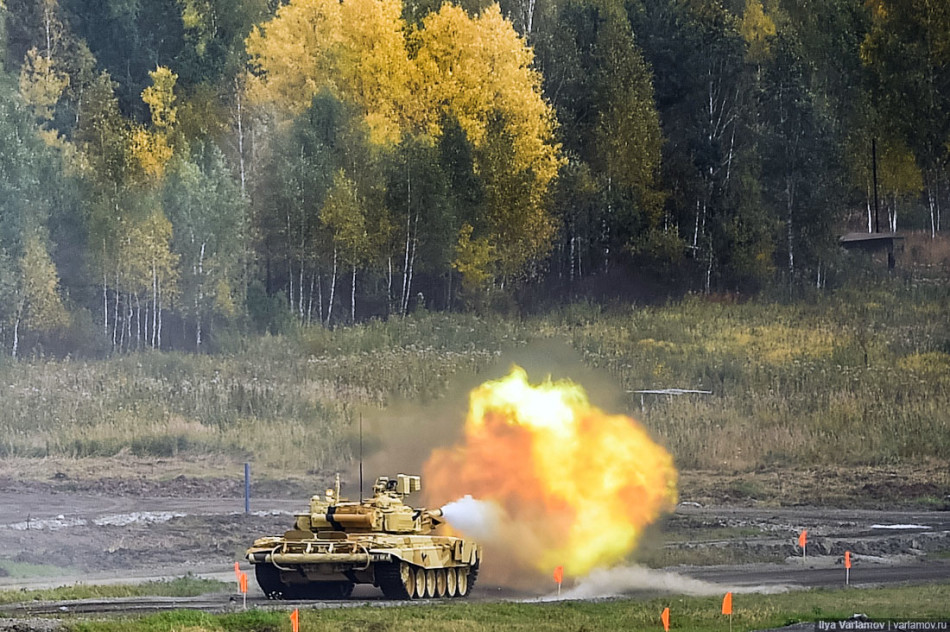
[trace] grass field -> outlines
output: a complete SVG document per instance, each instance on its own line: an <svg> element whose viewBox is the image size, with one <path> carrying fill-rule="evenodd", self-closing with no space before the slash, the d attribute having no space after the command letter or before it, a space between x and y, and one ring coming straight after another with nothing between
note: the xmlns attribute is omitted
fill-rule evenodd
<svg viewBox="0 0 950 632"><path fill-rule="evenodd" d="M424 314L335 330L303 329L288 336L247 339L231 350L213 355L142 353L98 361L34 359L0 364L0 457L70 457L224 455L233 461L252 460L258 473L295 471L330 472L351 463L357 449L359 416L386 419L393 407L409 407L422 419L465 386L500 375L523 356L534 382L546 377L544 348L560 348L592 382L593 403L638 417L673 454L679 469L749 472L778 465L806 470L819 465L878 466L930 464L950 492L950 466L943 466L950 451L950 292L945 286L894 279L857 290L840 291L793 304L759 301L717 303L696 296L668 306L602 308L579 304L552 314L519 320L452 314ZM710 394L673 397L637 394L629 391L675 387L708 390ZM573 375L572 362L548 361L548 370L558 377ZM368 449L387 448L371 435L366 437Z"/></svg>
<svg viewBox="0 0 950 632"><path fill-rule="evenodd" d="M4 604L19 603L33 601L55 601L152 596L179 597L197 596L205 594L226 592L231 585L222 582L190 576L184 576L172 580L160 581L151 581L139 584L96 585L78 584L49 589L33 590L0 590L0 613Z"/></svg>
<svg viewBox="0 0 950 632"><path fill-rule="evenodd" d="M300 631L331 631L411 632L426 630L450 632L477 632L495 630L544 630L572 632L606 630L661 630L660 612L668 606L671 612L671 629L698 632L724 631L730 629L728 618L721 614L721 597L692 597L669 596L629 599L519 603L445 603L380 608L374 606L310 609L305 607L300 609ZM846 619L859 612L875 620L950 620L950 583L896 588L814 590L772 595L734 595L732 629L738 632L784 626L796 622ZM178 611L142 617L101 620L64 619L64 629L79 632L122 632L132 629L148 632L277 631L290 629L289 609L268 609L220 615L191 611ZM59 589L61 593L44 595L44 599L77 598ZM109 591L118 591L120 587L103 587L102 591L90 596L108 596ZM167 594L151 592L157 585L146 585L139 594ZM117 592L112 596L133 596Z"/></svg>

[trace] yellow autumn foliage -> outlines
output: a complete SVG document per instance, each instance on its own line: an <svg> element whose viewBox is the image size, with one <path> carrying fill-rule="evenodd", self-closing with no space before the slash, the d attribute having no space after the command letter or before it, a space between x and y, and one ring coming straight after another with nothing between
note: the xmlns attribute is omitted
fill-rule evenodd
<svg viewBox="0 0 950 632"><path fill-rule="evenodd" d="M253 101L276 105L292 116L303 112L322 88L360 109L370 130L370 140L377 144L393 144L405 134L436 138L441 132L440 123L448 115L456 118L476 148L482 145L490 118L500 113L510 128L516 165L534 172L537 186L542 191L556 174L561 162L553 138L555 122L552 108L541 97L541 75L532 68L533 53L494 4L474 18L449 2L425 19L420 30L411 31L401 17L402 3L398 0L293 0L279 9L274 19L254 29L245 42L255 73L248 91Z"/></svg>
<svg viewBox="0 0 950 632"><path fill-rule="evenodd" d="M276 104L293 114L301 114L310 104L313 96L324 86L338 94L334 55L343 39L342 14L339 0L295 0L278 8L275 18L263 25L254 27L246 40L246 49L257 72L249 78L248 95L255 102Z"/></svg>
<svg viewBox="0 0 950 632"><path fill-rule="evenodd" d="M424 92L431 111L427 113L428 128L438 135L437 123L446 115L454 116L476 148L483 144L489 121L493 115L500 113L506 122L513 143L514 161L519 168L531 168L540 188L545 188L555 176L561 163L553 138L555 122L552 108L541 97L541 75L532 67L533 54L502 14L497 4L490 5L477 18L470 18L461 8L445 3L439 12L431 14L424 20L422 30L416 33L418 52L414 61L427 86Z"/></svg>
<svg viewBox="0 0 950 632"><path fill-rule="evenodd" d="M132 164L138 166L145 180L160 180L164 174L165 167L172 157L174 152L165 135L160 133L153 133L140 127L135 127L129 133L127 148Z"/></svg>
<svg viewBox="0 0 950 632"><path fill-rule="evenodd" d="M756 63L761 63L767 60L770 55L769 39L776 35L776 26L773 20L764 12L761 0L746 0L746 5L740 27L740 32L748 47L748 55L750 60Z"/></svg>
<svg viewBox="0 0 950 632"><path fill-rule="evenodd" d="M495 258L494 249L487 239L483 238L472 239L473 227L465 223L460 230L458 242L456 248L456 257L452 264L453 268L461 274L463 285L467 290L475 292L483 290L489 286L492 280L492 263Z"/></svg>
<svg viewBox="0 0 950 632"><path fill-rule="evenodd" d="M28 325L32 329L38 331L51 331L64 326L68 323L69 318L59 294L59 276L47 250L42 241L37 236L31 236L25 241L24 253L20 262L20 271Z"/></svg>
<svg viewBox="0 0 950 632"><path fill-rule="evenodd" d="M38 118L45 120L52 119L54 107L69 84L69 76L55 68L54 62L42 54L34 47L29 50L20 71L19 82L20 93L24 100L33 107L34 112Z"/></svg>
<svg viewBox="0 0 950 632"><path fill-rule="evenodd" d="M177 109L174 104L176 100L174 89L178 76L166 67L159 66L155 71L148 72L153 84L142 91L141 98L149 106L153 125L158 129L163 130L173 127L177 117Z"/></svg>
<svg viewBox="0 0 950 632"><path fill-rule="evenodd" d="M900 370L913 372L923 377L933 377L950 375L950 354L940 351L930 351L928 352L911 354L900 358L898 361L898 366Z"/></svg>

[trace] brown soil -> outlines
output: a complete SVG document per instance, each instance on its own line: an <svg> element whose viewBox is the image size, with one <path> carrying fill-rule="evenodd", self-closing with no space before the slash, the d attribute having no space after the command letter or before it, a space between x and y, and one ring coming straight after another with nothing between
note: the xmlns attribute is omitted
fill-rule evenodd
<svg viewBox="0 0 950 632"><path fill-rule="evenodd" d="M209 459L114 459L92 460L0 460L0 568L16 569L15 562L42 565L49 576L75 577L90 573L105 573L120 577L162 568L180 574L199 568L226 571L256 537L283 533L291 525L293 512L305 509L309 496L330 482L314 475L284 480L252 480L252 514L243 513L243 465ZM927 464L914 468L831 468L802 471L764 470L749 472L681 472L680 508L657 528L660 534L646 545L679 551L672 555L664 553L670 564L779 559L796 554L794 541L799 529L808 527L816 554L839 556L845 547L866 555L935 555L950 548L950 512L933 510L946 509L950 478L945 465ZM913 533L868 531L873 522L911 522L930 526ZM19 570L0 578L0 588L24 585ZM125 524L114 517L136 516Z"/></svg>
<svg viewBox="0 0 950 632"><path fill-rule="evenodd" d="M938 510L950 510L950 465L931 461L910 465L874 467L866 466L837 467L833 466L803 470L779 469L761 469L747 472L687 471L680 473L680 500L703 504L757 506L813 506L847 508L891 509L898 508L926 508Z"/></svg>

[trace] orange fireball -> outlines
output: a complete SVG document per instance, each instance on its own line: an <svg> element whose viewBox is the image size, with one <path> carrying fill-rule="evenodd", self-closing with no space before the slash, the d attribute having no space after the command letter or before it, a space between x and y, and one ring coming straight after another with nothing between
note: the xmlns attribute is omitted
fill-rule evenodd
<svg viewBox="0 0 950 632"><path fill-rule="evenodd" d="M519 566L548 574L552 568L563 565L565 576L581 576L596 568L618 563L634 549L643 528L676 504L676 474L671 455L653 441L636 421L624 415L609 415L590 404L582 387L567 381L548 381L532 387L523 369L515 366L507 377L481 385L471 392L463 442L453 447L433 451L424 468L428 499L441 500L469 495L498 507L496 530L489 545Z"/></svg>

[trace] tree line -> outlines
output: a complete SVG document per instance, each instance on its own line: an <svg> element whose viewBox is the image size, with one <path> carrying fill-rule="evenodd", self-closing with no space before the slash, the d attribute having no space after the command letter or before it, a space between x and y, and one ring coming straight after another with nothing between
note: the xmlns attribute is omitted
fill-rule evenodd
<svg viewBox="0 0 950 632"><path fill-rule="evenodd" d="M531 309L581 297L640 296L648 288L666 294L690 290L755 292L765 287L822 287L838 268L837 234L848 227L874 231L874 199L880 193L886 231L909 225L937 234L950 188L950 4L940 0L462 0L459 4L426 0L4 0L0 8L0 344L13 357L28 348L100 353L151 348L204 348L225 332L274 331L296 324L329 326L423 309Z"/></svg>

